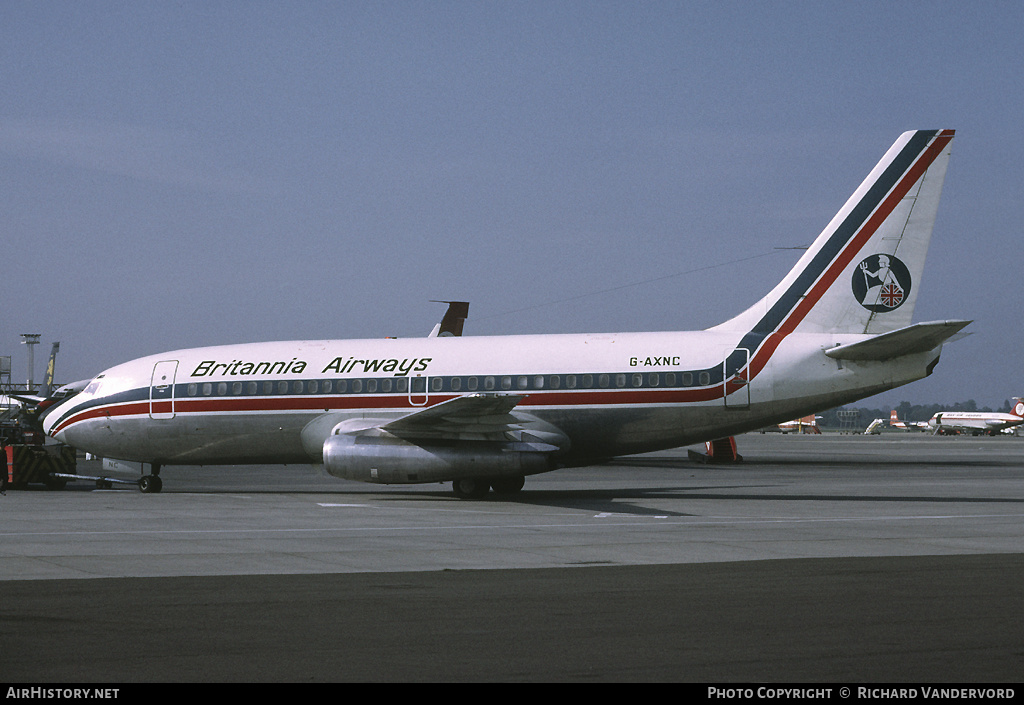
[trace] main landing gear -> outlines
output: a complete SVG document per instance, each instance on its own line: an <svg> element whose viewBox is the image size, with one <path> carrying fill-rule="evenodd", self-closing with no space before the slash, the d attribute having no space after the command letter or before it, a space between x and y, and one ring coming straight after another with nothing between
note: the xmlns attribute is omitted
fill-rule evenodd
<svg viewBox="0 0 1024 705"><path fill-rule="evenodd" d="M515 476L517 477L492 479L478 478L463 478L452 481L454 495L460 499L471 499L475 500L484 499L492 488L497 495L510 495L519 492L525 484L525 476Z"/></svg>

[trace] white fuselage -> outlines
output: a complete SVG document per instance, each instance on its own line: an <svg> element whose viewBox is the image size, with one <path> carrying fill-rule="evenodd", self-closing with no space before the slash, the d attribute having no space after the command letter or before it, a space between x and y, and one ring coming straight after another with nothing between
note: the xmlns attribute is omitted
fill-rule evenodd
<svg viewBox="0 0 1024 705"><path fill-rule="evenodd" d="M962 431L978 433L998 433L1024 423L1024 419L1020 414L991 412L938 412L927 422L929 427L936 431ZM1024 406L1018 401L1017 408L1024 412Z"/></svg>
<svg viewBox="0 0 1024 705"><path fill-rule="evenodd" d="M936 354L908 356L900 365L840 362L825 357L823 349L866 336L793 334L763 348L750 361L749 384L738 383L725 361L741 337L733 332L688 332L283 342L189 349L143 358L106 370L95 382L46 420L49 435L104 457L164 464L286 463L321 462L316 449L304 449L300 432L317 417L388 419L471 392L525 394L517 409L558 427L571 440L559 459L564 464L673 447L741 432L835 405L923 377Z"/></svg>

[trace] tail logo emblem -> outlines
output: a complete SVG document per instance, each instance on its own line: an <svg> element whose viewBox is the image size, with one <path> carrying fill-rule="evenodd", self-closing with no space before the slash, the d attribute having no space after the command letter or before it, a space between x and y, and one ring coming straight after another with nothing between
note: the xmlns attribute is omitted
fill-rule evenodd
<svg viewBox="0 0 1024 705"><path fill-rule="evenodd" d="M900 307L908 298L911 287L911 277L908 269L902 261L892 255L878 254L867 257L854 269L852 281L853 294L862 306L872 312L888 312Z"/></svg>

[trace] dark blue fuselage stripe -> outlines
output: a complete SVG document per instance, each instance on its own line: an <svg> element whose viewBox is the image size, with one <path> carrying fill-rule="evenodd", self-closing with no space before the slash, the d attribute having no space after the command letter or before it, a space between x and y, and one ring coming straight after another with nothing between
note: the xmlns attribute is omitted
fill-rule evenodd
<svg viewBox="0 0 1024 705"><path fill-rule="evenodd" d="M188 387L194 383L175 383L174 396L150 400L151 387L141 387L98 398L63 412L52 426L57 429L70 418L98 408L151 402L159 403L218 400L302 398L325 398L392 397L398 399L411 396L430 395L517 393L532 394L552 392L565 393L637 391L642 390L698 390L716 386L723 381L723 370L720 364L715 367L704 370L657 370L618 372L544 374L545 386L539 389L533 388L522 389L517 386L506 388L466 390L452 388L451 379L460 379L493 377L497 379L507 377L513 380L522 377L532 379L538 376L534 373L497 375L435 375L428 379L443 379L442 388L416 391L400 390L365 392L275 392L251 394L188 394ZM550 378L556 376L564 378L571 376L578 378L575 387L550 387ZM620 376L631 378L638 374L648 381L639 385L619 386L611 381ZM257 380L261 384L270 380L276 388L280 381L308 383L314 381L322 383L327 380L319 378ZM346 378L331 381L361 381L365 384L370 380L395 379L377 377L373 378ZM649 383L650 375L659 375L657 384ZM668 374L675 375L675 381L670 383L665 379ZM584 386L582 379L591 376L592 383ZM600 383L601 377L609 378L605 386ZM701 374L707 374L706 382L701 380ZM408 410L413 411L419 407L409 406ZM60 404L51 408L57 410Z"/></svg>

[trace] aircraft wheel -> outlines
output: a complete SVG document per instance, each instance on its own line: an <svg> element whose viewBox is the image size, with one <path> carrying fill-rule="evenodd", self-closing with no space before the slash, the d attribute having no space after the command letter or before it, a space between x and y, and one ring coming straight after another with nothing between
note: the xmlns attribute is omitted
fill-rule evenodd
<svg viewBox="0 0 1024 705"><path fill-rule="evenodd" d="M480 478L461 478L453 481L452 485L455 496L461 499L483 499L487 494L490 488L489 482Z"/></svg>
<svg viewBox="0 0 1024 705"><path fill-rule="evenodd" d="M158 476L152 475L147 475L140 478L138 482L139 489L144 493L159 493L162 488L162 481Z"/></svg>
<svg viewBox="0 0 1024 705"><path fill-rule="evenodd" d="M525 477L523 476L508 478L503 478L492 481L491 485L495 493L501 495L507 495L514 494L522 490L525 484Z"/></svg>

